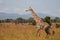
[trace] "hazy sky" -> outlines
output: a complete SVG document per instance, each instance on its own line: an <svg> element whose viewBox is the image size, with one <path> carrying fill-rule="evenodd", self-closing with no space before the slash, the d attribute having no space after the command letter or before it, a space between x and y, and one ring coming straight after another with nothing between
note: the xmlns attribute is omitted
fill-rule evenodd
<svg viewBox="0 0 60 40"><path fill-rule="evenodd" d="M0 0L0 12L11 13L19 13L21 15L27 14L27 12L25 12L25 8L26 9L31 6L36 12L37 13L49 14L50 15L60 17L60 0ZM29 11L28 14L30 13Z"/></svg>

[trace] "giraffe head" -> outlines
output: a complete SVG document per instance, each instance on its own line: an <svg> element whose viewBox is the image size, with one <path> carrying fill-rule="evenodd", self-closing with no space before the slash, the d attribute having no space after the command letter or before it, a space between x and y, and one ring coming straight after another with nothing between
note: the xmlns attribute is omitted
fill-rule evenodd
<svg viewBox="0 0 60 40"><path fill-rule="evenodd" d="M34 10L30 7L25 11L32 11Z"/></svg>

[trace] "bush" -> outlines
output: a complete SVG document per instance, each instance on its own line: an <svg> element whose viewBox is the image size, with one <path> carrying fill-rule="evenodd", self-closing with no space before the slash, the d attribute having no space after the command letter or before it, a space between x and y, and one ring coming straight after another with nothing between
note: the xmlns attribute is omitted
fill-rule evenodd
<svg viewBox="0 0 60 40"><path fill-rule="evenodd" d="M60 26L60 24L56 24L56 28L59 28Z"/></svg>
<svg viewBox="0 0 60 40"><path fill-rule="evenodd" d="M35 19L32 23L32 25L36 25L36 22Z"/></svg>
<svg viewBox="0 0 60 40"><path fill-rule="evenodd" d="M46 22L50 25L51 25L51 21L49 16L47 16L44 18L44 22Z"/></svg>

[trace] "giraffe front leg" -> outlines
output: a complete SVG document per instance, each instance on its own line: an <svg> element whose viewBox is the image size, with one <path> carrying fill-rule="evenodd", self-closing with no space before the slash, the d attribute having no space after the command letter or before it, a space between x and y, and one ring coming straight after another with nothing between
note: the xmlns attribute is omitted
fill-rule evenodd
<svg viewBox="0 0 60 40"><path fill-rule="evenodd" d="M41 35L39 33L40 29L37 29L37 31L36 35L39 36Z"/></svg>
<svg viewBox="0 0 60 40"><path fill-rule="evenodd" d="M41 28L37 29L37 31L36 36L40 36L40 32L39 34L40 29Z"/></svg>

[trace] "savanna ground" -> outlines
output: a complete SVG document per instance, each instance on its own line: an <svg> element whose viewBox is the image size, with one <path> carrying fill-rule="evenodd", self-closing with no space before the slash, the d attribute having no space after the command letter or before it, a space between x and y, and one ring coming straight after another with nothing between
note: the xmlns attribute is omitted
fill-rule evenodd
<svg viewBox="0 0 60 40"><path fill-rule="evenodd" d="M60 40L60 28L56 28L55 31L55 35L50 35L49 38L44 38L46 37L46 33L42 30L40 32L40 37L38 36L36 36L36 30L35 26L31 25L24 24L23 26L23 24L19 24L9 23L4 23L0 24L0 40Z"/></svg>

